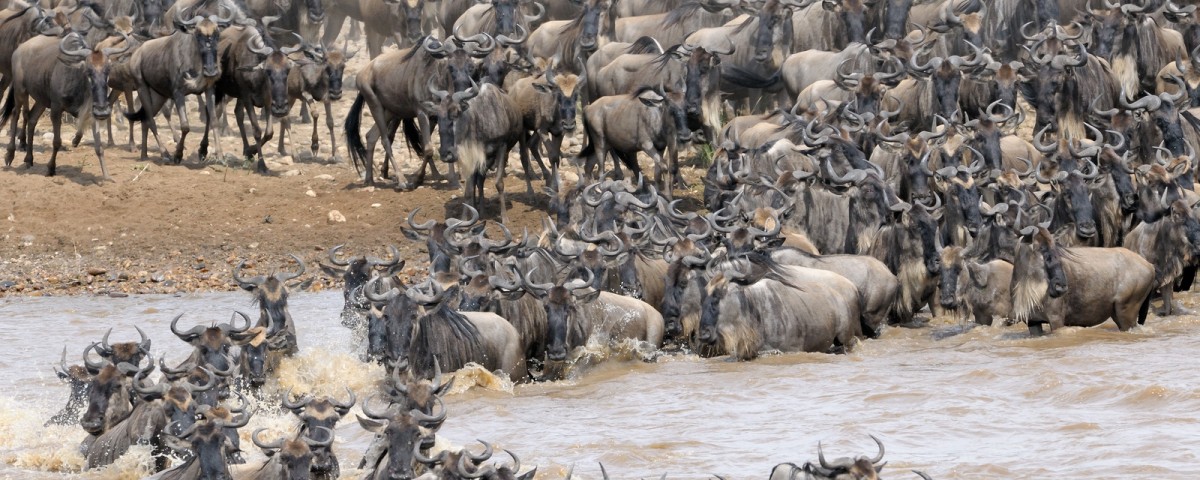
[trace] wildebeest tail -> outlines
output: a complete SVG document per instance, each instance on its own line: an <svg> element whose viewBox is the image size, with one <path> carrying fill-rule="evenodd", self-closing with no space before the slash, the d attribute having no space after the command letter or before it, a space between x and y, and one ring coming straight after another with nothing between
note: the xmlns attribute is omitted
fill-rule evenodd
<svg viewBox="0 0 1200 480"><path fill-rule="evenodd" d="M425 153L425 146L419 129L415 121L411 119L405 119L402 123L403 132L405 136L408 146L413 150L421 154Z"/></svg>
<svg viewBox="0 0 1200 480"><path fill-rule="evenodd" d="M127 120L131 122L143 122L148 119L148 115L146 111L144 104L136 111L131 113L127 112L124 114Z"/></svg>
<svg viewBox="0 0 1200 480"><path fill-rule="evenodd" d="M1148 294L1142 303L1139 309L1138 314L1138 325L1144 325L1148 314L1151 298L1154 295Z"/></svg>
<svg viewBox="0 0 1200 480"><path fill-rule="evenodd" d="M15 109L15 89L9 88L3 107L2 112L0 112L0 128L9 121Z"/></svg>
<svg viewBox="0 0 1200 480"><path fill-rule="evenodd" d="M361 120L362 110L365 103L365 98L360 92L356 97L350 109L347 114L344 130L347 140L348 149L353 162L365 161L366 157L366 151L365 146L361 137Z"/></svg>
<svg viewBox="0 0 1200 480"><path fill-rule="evenodd" d="M728 81L733 84L741 87L761 89L771 88L779 83L782 78L780 71L777 71L769 77L764 77L761 75L734 65L723 65L721 71L721 77L722 81Z"/></svg>

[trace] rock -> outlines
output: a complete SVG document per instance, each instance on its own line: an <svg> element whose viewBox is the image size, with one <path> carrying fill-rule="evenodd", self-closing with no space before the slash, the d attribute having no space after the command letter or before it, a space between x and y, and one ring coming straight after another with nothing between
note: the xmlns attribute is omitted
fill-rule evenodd
<svg viewBox="0 0 1200 480"><path fill-rule="evenodd" d="M248 247L251 249L257 249L259 245L259 243L257 242L253 242L248 245Z"/></svg>
<svg viewBox="0 0 1200 480"><path fill-rule="evenodd" d="M328 222L332 224L333 223L346 223L346 217L341 213L337 210L331 210L328 214Z"/></svg>
<svg viewBox="0 0 1200 480"><path fill-rule="evenodd" d="M317 180L330 181L334 181L335 179L336 178L331 175L327 174L321 174L314 177Z"/></svg>
<svg viewBox="0 0 1200 480"><path fill-rule="evenodd" d="M208 170L201 170L200 173L202 175L211 175L212 172Z"/></svg>
<svg viewBox="0 0 1200 480"><path fill-rule="evenodd" d="M274 161L281 165L287 165L289 166L294 164L294 160L292 156L286 156L278 158Z"/></svg>
<svg viewBox="0 0 1200 480"><path fill-rule="evenodd" d="M159 273L154 273L150 278L151 281L157 283L162 283L165 281L165 277L163 274Z"/></svg>
<svg viewBox="0 0 1200 480"><path fill-rule="evenodd" d="M381 204L379 203L374 203L369 206L372 208L380 208L381 206Z"/></svg>
<svg viewBox="0 0 1200 480"><path fill-rule="evenodd" d="M121 292L111 292L111 290L108 294L109 297L114 298L124 298L128 297L128 294Z"/></svg>
<svg viewBox="0 0 1200 480"><path fill-rule="evenodd" d="M299 176L301 174L300 170L294 169L290 169L292 170L288 170L281 173L280 176L285 177Z"/></svg>
<svg viewBox="0 0 1200 480"><path fill-rule="evenodd" d="M373 186L368 186L360 189L360 191L369 193L375 191L375 187Z"/></svg>
<svg viewBox="0 0 1200 480"><path fill-rule="evenodd" d="M257 189L252 187L248 189L248 193L253 194L257 192Z"/></svg>
<svg viewBox="0 0 1200 480"><path fill-rule="evenodd" d="M47 144L51 144L53 141L53 137L54 139L53 133L49 132L45 133L41 136L43 142Z"/></svg>
<svg viewBox="0 0 1200 480"><path fill-rule="evenodd" d="M312 197L316 197L317 195L312 189L308 189L305 193L306 196Z"/></svg>
<svg viewBox="0 0 1200 480"><path fill-rule="evenodd" d="M91 276L95 276L104 275L108 271L101 267L92 267L87 269L87 273Z"/></svg>

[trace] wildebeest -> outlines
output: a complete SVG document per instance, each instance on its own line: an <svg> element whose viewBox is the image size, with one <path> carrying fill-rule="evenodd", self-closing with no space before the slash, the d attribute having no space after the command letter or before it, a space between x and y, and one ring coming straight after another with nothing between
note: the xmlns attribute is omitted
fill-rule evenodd
<svg viewBox="0 0 1200 480"><path fill-rule="evenodd" d="M142 122L142 140L141 159L147 159L148 132L152 132L163 156L177 164L182 162L186 137L190 130L186 107L186 96L204 94L206 116L204 137L201 142L199 153L202 158L207 155L208 140L216 110L213 87L222 74L217 52L221 28L229 24L235 15L224 17L211 16L207 18L196 16L186 19L176 19L176 31L168 36L149 40L136 50L128 61L134 78L142 105L136 112L125 114L131 122ZM155 118L168 99L173 100L179 117L181 135L173 153L169 156L158 135ZM219 153L221 142L217 142Z"/></svg>
<svg viewBox="0 0 1200 480"><path fill-rule="evenodd" d="M1164 316L1171 315L1177 310L1186 311L1174 305L1172 299L1176 280L1182 275L1184 268L1194 263L1200 252L1200 224L1184 200L1176 200L1168 205L1160 200L1158 209L1147 216L1125 236L1124 247L1130 249L1152 263L1155 271L1154 284L1163 300L1163 307L1158 315Z"/></svg>
<svg viewBox="0 0 1200 480"><path fill-rule="evenodd" d="M63 112L79 117L89 115L98 120L107 119L111 112L109 101L108 75L113 56L121 54L129 48L129 43L123 48L105 48L94 51L78 33L73 32L60 39L49 36L39 36L23 43L13 53L12 60L14 75L4 114L5 119L12 115L12 108L20 108L26 120L24 143L32 145L35 126L43 111L49 107L53 130L53 145L46 175L53 176L56 172L57 156L62 147L61 125ZM93 121L92 128L95 151L100 163L102 178L110 179L105 166L98 124ZM16 130L12 128L5 164L11 164L16 145ZM33 148L27 148L25 158L25 167L33 166Z"/></svg>
<svg viewBox="0 0 1200 480"><path fill-rule="evenodd" d="M326 273L332 276L341 278L344 284L343 289L344 304L342 313L344 326L348 320L347 315L368 310L371 306L363 294L362 290L377 268L382 267L388 272L388 276L403 269L406 262L402 259L398 250L392 245L388 246L391 256L390 261L370 256L363 255L344 260L339 259L339 253L345 245L341 244L330 249L328 256L329 262L334 266L321 265L321 269Z"/></svg>
<svg viewBox="0 0 1200 480"><path fill-rule="evenodd" d="M196 367L208 367L214 372L224 372L224 376L234 371L235 364L230 351L235 337L246 333L251 327L249 317L241 312L234 312L245 321L244 326L238 327L231 322L218 324L210 327L199 325L187 331L181 331L177 329L177 324L184 314L177 315L172 321L170 326L172 333L185 342L191 344L194 348L193 352L181 365L181 369L190 369Z"/></svg>
<svg viewBox="0 0 1200 480"><path fill-rule="evenodd" d="M374 480L389 480L395 478L415 478L414 465L414 453L419 454L421 449L432 446L433 430L445 420L446 412L444 408L437 414L427 414L416 409L407 409L397 406L392 406L382 411L372 408L369 397L362 405L363 412L368 418L358 417L358 421L364 429L381 435L386 439L387 453L375 462L364 466L370 473L365 477ZM423 445L428 441L430 445Z"/></svg>
<svg viewBox="0 0 1200 480"><path fill-rule="evenodd" d="M771 471L770 480L798 480L802 478L809 480L876 480L886 464L883 460L885 450L881 441L873 435L871 437L879 447L879 453L874 457L859 456L855 458L839 458L829 461L824 457L822 445L818 444L818 463L807 462L802 466L797 466L792 463L782 463L775 466Z"/></svg>
<svg viewBox="0 0 1200 480"><path fill-rule="evenodd" d="M534 283L529 280L530 272L522 272L521 277L523 287L542 301L548 322L546 357L547 361L560 362L566 360L572 348L583 346L594 340L613 342L630 339L646 342L657 348L662 342L664 331L663 317L653 307L639 300L607 292L597 291L591 287L594 278L579 278L566 282Z"/></svg>
<svg viewBox="0 0 1200 480"><path fill-rule="evenodd" d="M644 151L654 161L655 183L668 192L673 184L669 179L664 183L663 174L671 175L670 165L665 165L662 154L669 146L672 150L667 158L675 158L678 143L687 143L692 137L682 106L682 94L678 92L666 92L656 87L643 86L627 95L616 95L599 98L583 109L588 142L579 156L586 159L585 172L589 178L593 178L593 170L599 165L602 174L605 161L610 154L614 157L614 168L619 172L618 160L631 170L635 177L642 174L637 159L637 154Z"/></svg>
<svg viewBox="0 0 1200 480"><path fill-rule="evenodd" d="M501 219L506 219L507 208L504 182L508 153L524 137L524 127L520 113L509 94L496 85L486 83L481 87L474 87L462 92L453 93L430 86L430 91L437 100L423 105L427 113L436 117L440 139L439 154L445 162L462 162L462 171L465 178L465 200L478 210L484 199L484 181L489 170L496 168L496 189L498 194ZM527 175L532 172L527 158L522 158Z"/></svg>
<svg viewBox="0 0 1200 480"><path fill-rule="evenodd" d="M1012 300L1010 288L1012 276L1012 264L998 259L980 263L976 259L967 257L962 247L950 246L943 249L941 254L940 299L941 306L946 309L960 311L963 318L973 318L977 324L991 326L994 318L1003 318L1011 322Z"/></svg>
<svg viewBox="0 0 1200 480"><path fill-rule="evenodd" d="M258 276L247 278L241 276L241 268L246 264L244 260L235 267L233 273L234 279L241 288L254 294L256 303L260 305L260 317L256 325L267 328L267 336L269 340L279 336L283 337L283 351L287 356L298 352L295 325L287 309L288 289L285 282L296 279L305 273L305 264L298 256L291 254L292 259L299 265L296 272L283 273L267 276Z"/></svg>
<svg viewBox="0 0 1200 480"><path fill-rule="evenodd" d="M570 73L563 74L549 68L539 76L526 77L518 80L509 89L510 97L521 113L524 132L520 142L520 152L523 165L532 165L529 159L531 154L537 161L547 182L557 182L557 174L561 157L561 146L564 136L575 131L580 92L584 78ZM549 172L542 161L539 146L543 144L546 148L551 168ZM533 195L531 183L532 172L526 171L527 194ZM542 141L545 134L549 135L549 142Z"/></svg>
<svg viewBox="0 0 1200 480"><path fill-rule="evenodd" d="M229 440L226 429L244 427L249 421L251 415L244 415L239 419L228 422L220 418L206 418L196 423L180 434L165 437L167 444L178 452L190 452L192 456L181 465L148 478L156 480L223 479L233 479L228 465L226 451Z"/></svg>
<svg viewBox="0 0 1200 480"><path fill-rule="evenodd" d="M1154 286L1155 266L1126 248L1060 247L1045 227L1031 226L1022 229L1013 270L1012 291L1014 319L1027 323L1031 334L1040 335L1047 323L1052 331L1067 326L1088 327L1098 325L1112 317L1120 330L1125 331L1140 323L1144 323L1149 306L1149 295Z"/></svg>
<svg viewBox="0 0 1200 480"><path fill-rule="evenodd" d="M66 405L46 422L43 426L56 425L70 425L79 423L81 412L87 404L92 376L84 365L75 365L67 366L66 361L66 347L64 347L61 360L54 370L59 379L68 385L70 389Z"/></svg>
<svg viewBox="0 0 1200 480"><path fill-rule="evenodd" d="M852 282L858 290L864 302L861 307L862 323L861 328L864 335L871 337L878 336L887 318L899 292L899 280L888 270L886 265L874 258L862 255L813 255L800 249L790 248L778 248L769 253L772 260L784 265L793 265L834 272Z"/></svg>
<svg viewBox="0 0 1200 480"><path fill-rule="evenodd" d="M574 20L545 22L531 33L526 43L530 56L544 58L559 58L565 71L578 75L584 72L577 71L591 53L608 40L607 36L611 34L610 8L613 2L609 0L582 0L583 9Z"/></svg>
<svg viewBox="0 0 1200 480"><path fill-rule="evenodd" d="M329 132L331 158L337 159L338 143L335 132L335 120L332 102L340 100L343 93L343 79L346 65L358 52L344 49L307 47L303 50L305 58L295 61L287 77L287 108L289 112L296 101L305 102L301 105L308 105L312 102L321 102L325 108L325 122ZM282 155L289 155L284 147L285 136L289 134L291 124L289 118L285 116L281 120L280 138L278 151ZM312 137L310 152L316 157L320 144L318 133L318 116L314 112Z"/></svg>
<svg viewBox="0 0 1200 480"><path fill-rule="evenodd" d="M349 396L348 400L342 401L330 396L304 396L295 401L291 401L291 391L287 392L282 400L282 406L295 414L302 421L296 440L306 437L313 437L317 431L324 430L333 431L337 423L345 416L356 401L356 395L347 389ZM329 442L322 445L311 445L311 471L316 478L337 478L340 474L340 464L331 449L332 437Z"/></svg>
<svg viewBox="0 0 1200 480"><path fill-rule="evenodd" d="M309 478L310 467L314 459L313 450L317 448L328 448L334 440L334 435L331 429L324 427L317 427L317 434L311 435L303 434L297 438L289 440L285 437L281 437L271 442L267 442L260 440L259 434L266 429L260 428L254 431L251 436L252 441L268 456L267 462L250 476L244 477L252 480L283 479L302 479Z"/></svg>
<svg viewBox="0 0 1200 480"><path fill-rule="evenodd" d="M130 396L130 375L138 370L138 366L126 363L116 364L107 361L96 366L100 368L92 376L88 390L86 408L80 420L80 424L84 431L94 436L99 436L128 417L132 409L132 400ZM89 368L93 366L84 355L85 366Z"/></svg>
<svg viewBox="0 0 1200 480"><path fill-rule="evenodd" d="M819 352L829 351L835 347L850 349L861 334L859 294L853 283L836 273L802 267L781 265L768 258L751 254L749 258L732 260L708 282L701 312L699 340L710 345L718 345L733 358L746 361L755 358L764 350Z"/></svg>
<svg viewBox="0 0 1200 480"><path fill-rule="evenodd" d="M473 361L489 371L502 371L515 381L523 379L526 375L525 359L521 351L521 340L515 328L507 321L493 313L475 312L459 312L454 309L460 297L458 285L444 291L437 282L427 282L424 286L412 287L403 292L395 286L383 294L374 291L376 278L364 290L368 299L385 305L389 355L408 368L415 378L433 378L436 364L455 371ZM416 311L420 304L428 309L423 313Z"/></svg>

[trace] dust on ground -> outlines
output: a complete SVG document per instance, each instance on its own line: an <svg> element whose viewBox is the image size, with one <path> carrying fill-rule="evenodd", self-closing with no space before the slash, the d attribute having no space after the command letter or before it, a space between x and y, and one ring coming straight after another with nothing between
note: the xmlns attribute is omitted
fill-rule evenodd
<svg viewBox="0 0 1200 480"><path fill-rule="evenodd" d="M296 254L306 261L313 291L339 286L338 281L320 273L318 263L334 245L346 244L346 254L387 256L385 245L395 244L407 261L409 275L426 269L424 246L404 237L400 229L410 211L420 207L420 218L460 216L462 189L451 189L446 179L430 176L422 187L412 191L397 191L392 182L364 188L358 171L349 163L340 126L355 92L350 91L335 106L338 154L332 159L324 117L318 120L322 145L315 156L308 152L312 126L294 121L288 138L294 157L278 154L275 141L265 148L271 175L258 175L236 155L243 149L232 116L229 131L220 138L225 157L201 162L195 154L203 124L195 117L181 166L162 162L151 138L148 162L127 147L128 125L119 122L115 128L116 146L105 147L105 162L114 182L101 182L99 164L88 134L81 145L59 154L56 177L46 177L50 141L48 117L43 118L34 137L34 166L24 167L20 150L12 167L0 168L0 193L9 201L0 203L0 295L29 295L166 293L236 289L231 270L244 259L248 275L295 269L287 254ZM506 178L509 226L518 236L524 227L539 233L549 199L540 181L533 182L534 194L529 196L514 148ZM498 205L492 173L486 183L483 219L498 219ZM405 173L411 176L419 165L399 138L394 149ZM677 191L676 195L699 196L698 170L684 168L693 186L691 192ZM167 149L175 145L160 116L159 122ZM64 143L69 143L75 129L64 121ZM570 151L577 152L580 138L575 139ZM381 147L377 147L376 163L383 159ZM198 108L193 100L189 109L195 115ZM447 173L446 165L439 163L440 172Z"/></svg>

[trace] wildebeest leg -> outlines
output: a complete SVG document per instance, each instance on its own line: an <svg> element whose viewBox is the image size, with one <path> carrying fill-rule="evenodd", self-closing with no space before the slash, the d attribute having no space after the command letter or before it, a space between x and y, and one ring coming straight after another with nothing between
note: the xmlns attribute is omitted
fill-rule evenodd
<svg viewBox="0 0 1200 480"><path fill-rule="evenodd" d="M280 126L280 135L277 147L277 153L281 156L288 156L285 140L286 135L290 133L291 124L289 118L285 117L281 119Z"/></svg>
<svg viewBox="0 0 1200 480"><path fill-rule="evenodd" d="M246 132L245 123L245 116L246 114L243 102L239 99L235 104L234 110L235 112L235 120L239 129L239 134L243 144L243 150L242 155L244 160L249 161L252 157L254 155L256 146L252 147L249 142Z"/></svg>
<svg viewBox="0 0 1200 480"><path fill-rule="evenodd" d="M654 176L654 185L661 190L669 194L669 185L663 189L663 173L664 175L663 159L660 152L652 145L643 145L643 152L650 156L653 162ZM637 153L631 155L634 165L630 166L632 171L637 164ZM635 170L635 174L631 178L636 179L639 172Z"/></svg>
<svg viewBox="0 0 1200 480"><path fill-rule="evenodd" d="M536 150L535 138L536 132L531 134L526 132L521 135L519 150L519 155L521 164L525 174L525 179L527 187L527 194L532 197L534 193L532 187L532 181L533 173L530 161L530 148L531 144L535 144L534 149ZM505 172L499 172L499 176L503 176Z"/></svg>
<svg viewBox="0 0 1200 480"><path fill-rule="evenodd" d="M347 17L343 14L332 11L327 11L327 20L325 24L324 31L321 40L321 45L334 45L339 34Z"/></svg>
<svg viewBox="0 0 1200 480"><path fill-rule="evenodd" d="M76 148L81 143L83 135L89 125L88 119L91 117L83 114L76 118L76 131L71 142L71 148Z"/></svg>
<svg viewBox="0 0 1200 480"><path fill-rule="evenodd" d="M52 131L53 135L52 144L52 151L48 167L47 176L54 176L56 172L56 161L58 153L62 148L61 128L63 111L58 108L52 108L51 113Z"/></svg>
<svg viewBox="0 0 1200 480"><path fill-rule="evenodd" d="M183 159L183 155L186 138L190 131L190 123L187 118L186 105L186 101L182 92L177 91L174 96L174 101L176 110L179 116L179 128L180 136L179 140L176 144L174 152L170 160L177 165L182 163Z"/></svg>
<svg viewBox="0 0 1200 480"><path fill-rule="evenodd" d="M423 114L419 114L416 119L405 119L401 122L406 141L410 149L418 154L422 162L410 187L415 188L423 184L427 168L435 175L441 176L433 160L433 156L430 150L427 133L429 126L429 118Z"/></svg>
<svg viewBox="0 0 1200 480"><path fill-rule="evenodd" d="M25 128L25 137L27 145L26 154L24 164L25 167L31 167L33 164L33 138L37 122L41 119L40 118L46 107L34 101L31 109L27 110Z"/></svg>
<svg viewBox="0 0 1200 480"><path fill-rule="evenodd" d="M334 117L332 114L332 102L328 97L323 100L325 109L326 123L329 130L329 138L331 142L330 158L335 161L337 160L337 151L338 153L337 142L335 133ZM316 124L314 121L314 141L316 141ZM314 150L314 155L317 153Z"/></svg>
<svg viewBox="0 0 1200 480"><path fill-rule="evenodd" d="M218 158L223 158L223 148L215 129L212 119L216 113L215 104L215 89L211 86L204 94L204 98L206 109L209 115L209 119L205 124L205 133L201 141L198 152L200 161L204 161L208 155L208 148L210 135L218 139L215 150ZM224 117L224 110L221 110L221 116Z"/></svg>
<svg viewBox="0 0 1200 480"><path fill-rule="evenodd" d="M265 142L269 141L271 133L270 117L268 114L268 131L264 133L259 124L257 119L254 114L254 105L250 102L246 102L246 108L252 128L252 133L256 143L257 156L256 167L256 173L265 174L269 172L266 166L263 153ZM267 107L262 110L266 111Z"/></svg>
<svg viewBox="0 0 1200 480"><path fill-rule="evenodd" d="M504 172L507 162L508 152L511 148L497 148L495 156L490 163L497 166L496 190L497 190L500 207L501 222L507 223L506 208L506 197L504 187ZM482 182L480 182L480 201L484 198L482 192ZM532 196L532 189L530 186L530 193ZM528 172L528 165L525 170Z"/></svg>
<svg viewBox="0 0 1200 480"><path fill-rule="evenodd" d="M103 152L104 148L100 142L99 126L93 121L92 129L94 144L94 149L100 164L103 179L106 180L113 180L112 179L107 172ZM111 133L112 117L108 118L110 138L110 145L111 143Z"/></svg>
<svg viewBox="0 0 1200 480"><path fill-rule="evenodd" d="M368 52L371 59L376 58L381 52L383 44L386 38L383 34L376 32L370 28L366 28Z"/></svg>
<svg viewBox="0 0 1200 480"><path fill-rule="evenodd" d="M133 126L132 122L127 122L129 129L129 135L128 148L130 152L135 151L135 142ZM133 102L133 92L131 91L124 92L126 108L128 110L132 110L134 105Z"/></svg>
<svg viewBox="0 0 1200 480"><path fill-rule="evenodd" d="M312 113L313 119L312 126L313 126L310 144L310 151L313 158L317 158L319 151L318 124L320 115L315 112Z"/></svg>
<svg viewBox="0 0 1200 480"><path fill-rule="evenodd" d="M312 121L312 116L310 112L308 102L301 102L300 119L300 124L307 124Z"/></svg>
<svg viewBox="0 0 1200 480"><path fill-rule="evenodd" d="M551 134L550 140L545 145L547 153L547 157L553 171L557 172L562 155L562 144L565 134L560 133L558 134ZM544 175L549 174L544 164L539 160L539 165L542 169Z"/></svg>
<svg viewBox="0 0 1200 480"><path fill-rule="evenodd" d="M6 152L5 161L6 167L11 165L14 159L17 146L17 129L18 119L24 109L23 103L18 101L16 97L15 92L10 90L6 101L13 103L13 109L10 120L12 124L9 131L10 135L10 139L8 148Z"/></svg>

